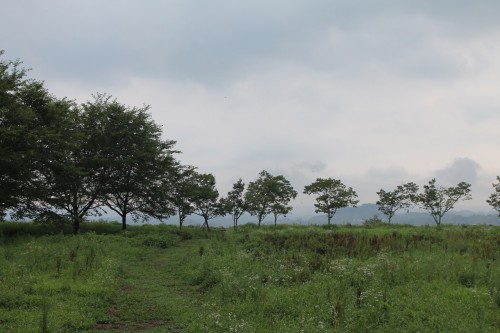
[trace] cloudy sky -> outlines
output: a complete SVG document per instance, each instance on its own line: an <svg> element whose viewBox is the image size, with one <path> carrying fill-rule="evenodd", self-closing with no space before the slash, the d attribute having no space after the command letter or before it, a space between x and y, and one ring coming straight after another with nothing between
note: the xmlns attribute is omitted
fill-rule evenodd
<svg viewBox="0 0 500 333"><path fill-rule="evenodd" d="M318 177L338 178L358 192L361 203L376 202L378 189L390 190L403 182L413 181L422 185L435 176L442 185L454 185L460 181L472 182L474 200L458 207L494 212L485 201L500 170L500 2L496 0L471 1L459 0L426 1L380 0L251 0L147 0L15 0L2 3L0 48L5 50L4 59L20 59L31 69L30 76L44 81L53 94L83 102L97 92L105 92L132 106L151 105L153 118L164 127L165 138L177 140L182 160L216 176L221 193L225 193L239 177L252 182L263 168L271 173L285 175L299 192ZM311 199L301 194L293 204L298 210L313 213Z"/></svg>

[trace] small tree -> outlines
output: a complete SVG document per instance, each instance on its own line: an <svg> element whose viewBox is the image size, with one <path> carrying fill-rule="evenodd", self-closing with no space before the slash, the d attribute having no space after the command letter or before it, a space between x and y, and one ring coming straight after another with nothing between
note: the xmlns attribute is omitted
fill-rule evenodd
<svg viewBox="0 0 500 333"><path fill-rule="evenodd" d="M305 186L303 194L316 194L317 195L315 206L316 208L315 213L323 213L327 214L328 222L329 226L331 224L331 220L339 208L342 208L350 206L355 207L358 202L357 198L357 194L351 187L347 188L340 180L329 178L327 179L317 178L316 181L309 185Z"/></svg>
<svg viewBox="0 0 500 333"><path fill-rule="evenodd" d="M436 179L432 179L427 185L424 185L424 192L418 195L418 201L422 208L428 210L436 223L437 226L440 226L442 221L442 217L450 210L454 207L455 203L461 200L471 200L470 190L471 185L465 182L461 182L455 187L451 187L447 188L442 186L436 185Z"/></svg>
<svg viewBox="0 0 500 333"><path fill-rule="evenodd" d="M486 202L490 205L496 210L500 213L500 176L497 176L497 183L492 184L494 191Z"/></svg>
<svg viewBox="0 0 500 333"><path fill-rule="evenodd" d="M204 218L204 224L201 226L210 230L208 222L211 219L224 214L221 204L218 201L219 194L215 186L216 184L215 177L211 174L201 174L195 173L193 177L193 186L191 194L191 201L194 208L193 213Z"/></svg>
<svg viewBox="0 0 500 333"><path fill-rule="evenodd" d="M402 209L406 209L410 208L414 204L419 187L415 183L411 182L401 185L397 186L394 191L386 191L382 189L378 192L376 192L380 198L376 203L379 207L377 208L384 214L388 217L388 223L391 223L392 218L398 210Z"/></svg>
<svg viewBox="0 0 500 333"><path fill-rule="evenodd" d="M269 172L264 170L259 173L259 178L254 181L249 183L247 190L244 196L248 206L247 208L249 213L253 216L257 216L258 222L258 226L260 226L262 222L267 215L271 213L271 204L273 200L271 189L271 185L273 177Z"/></svg>
<svg viewBox="0 0 500 333"><path fill-rule="evenodd" d="M264 170L259 173L259 178L255 181L249 183L247 191L245 194L245 199L248 211L251 215L257 216L259 227L266 216L272 213L274 216L274 221L276 226L278 216L288 214L292 209L292 207L287 205L291 199L296 197L297 193L290 184L290 183L283 175L275 176L272 175L268 172Z"/></svg>
<svg viewBox="0 0 500 333"><path fill-rule="evenodd" d="M229 213L232 217L234 230L237 230L238 221L239 219L247 209L247 204L244 198L245 183L240 178L237 182L233 184L233 190L229 191L226 198L221 198L220 202L225 212Z"/></svg>
<svg viewBox="0 0 500 333"><path fill-rule="evenodd" d="M172 172L166 174L162 183L163 192L161 198L165 205L172 204L177 211L179 222L179 229L181 229L187 216L193 213L194 209L192 202L194 183L195 167L191 166L182 166L178 164L175 168L172 169Z"/></svg>
<svg viewBox="0 0 500 333"><path fill-rule="evenodd" d="M297 192L293 188L288 180L284 176L280 175L273 178L271 184L272 201L270 206L270 210L274 217L274 221L275 227L277 224L277 219L279 215L285 216L292 211L293 207L288 205L291 200L296 198Z"/></svg>

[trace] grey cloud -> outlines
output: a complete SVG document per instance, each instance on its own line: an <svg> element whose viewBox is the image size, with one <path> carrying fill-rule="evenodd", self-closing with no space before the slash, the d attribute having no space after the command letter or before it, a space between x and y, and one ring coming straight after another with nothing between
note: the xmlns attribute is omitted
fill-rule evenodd
<svg viewBox="0 0 500 333"><path fill-rule="evenodd" d="M314 173L318 173L323 171L325 170L327 165L323 162L318 160L319 161L309 162L304 162L298 165L298 168L301 169L305 169L310 172Z"/></svg>
<svg viewBox="0 0 500 333"><path fill-rule="evenodd" d="M137 75L191 80L214 84L220 84L257 71L263 71L282 62L298 62L322 70L366 70L366 64L379 63L383 68L387 63L402 62L397 66L403 75L422 73L449 76L456 71L449 59L422 42L423 31L405 24L405 20L413 15L427 17L449 31L454 31L465 23L477 28L500 24L493 13L499 13L499 2L487 1L478 4L465 1L423 2L403 1L396 4L392 1L274 1L180 1L78 1L66 4L54 0L41 2L24 0L9 2L3 9L13 14L2 19L3 30L16 25L18 17L26 16L30 23L18 29L10 38L5 36L5 47L19 50L19 55L46 78L56 74L67 79L92 80L120 80L122 76ZM346 38L323 48L325 34L332 28L341 32ZM392 15L396 20L387 20Z"/></svg>
<svg viewBox="0 0 500 333"><path fill-rule="evenodd" d="M409 173L402 167L393 166L395 167L381 168L377 168L373 167L368 169L366 173L366 177L376 181L380 180L399 181L407 181L409 177Z"/></svg>
<svg viewBox="0 0 500 333"><path fill-rule="evenodd" d="M478 177L478 174L481 169L481 167L478 163L473 160L469 158L457 158L447 167L443 169L436 171L435 174L438 181L442 181L448 185L455 185L463 181L471 183L475 181Z"/></svg>

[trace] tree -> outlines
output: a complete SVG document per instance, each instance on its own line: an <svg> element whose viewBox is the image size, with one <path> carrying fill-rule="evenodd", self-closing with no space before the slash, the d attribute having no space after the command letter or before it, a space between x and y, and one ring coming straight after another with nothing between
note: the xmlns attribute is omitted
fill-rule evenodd
<svg viewBox="0 0 500 333"><path fill-rule="evenodd" d="M160 199L165 205L172 204L177 211L179 222L179 228L182 229L183 224L187 216L193 213L194 209L192 202L194 183L195 167L191 166L183 166L177 163L176 167L174 167L170 173L166 174L162 183L162 191Z"/></svg>
<svg viewBox="0 0 500 333"><path fill-rule="evenodd" d="M232 218L234 230L237 230L238 221L239 219L247 209L247 204L244 197L245 185L241 178L237 182L233 184L233 190L229 191L226 198L221 198L221 204L225 212L230 214Z"/></svg>
<svg viewBox="0 0 500 333"><path fill-rule="evenodd" d="M488 200L485 201L490 205L496 210L500 213L500 176L497 176L497 183L492 184L494 191L490 196Z"/></svg>
<svg viewBox="0 0 500 333"><path fill-rule="evenodd" d="M397 186L394 191L386 191L382 189L378 192L376 192L379 196L380 199L376 202L380 211L388 217L388 223L391 223L392 218L398 210L403 209L407 209L411 207L414 203L416 199L416 195L418 191L418 185L412 182L410 182L405 184Z"/></svg>
<svg viewBox="0 0 500 333"><path fill-rule="evenodd" d="M56 123L58 110L54 105L60 102L54 99L43 86L43 82L25 78L28 71L20 67L22 63L18 61L9 61L0 59L0 205L0 220L4 217L7 210L16 210L21 216L25 214L27 206L39 189L36 182L38 158L47 157L39 153L44 149L43 145L51 135L49 129L59 127ZM0 50L0 57L5 52Z"/></svg>
<svg viewBox="0 0 500 333"><path fill-rule="evenodd" d="M329 178L325 179L317 178L316 181L309 185L305 186L303 194L316 194L317 195L315 206L316 208L315 213L323 213L327 214L328 224L330 224L333 217L339 208L351 206L355 207L358 202L356 192L351 187L347 188L340 180Z"/></svg>
<svg viewBox="0 0 500 333"><path fill-rule="evenodd" d="M191 193L191 199L194 209L193 213L204 218L204 223L202 226L210 230L208 222L211 219L224 214L224 212L218 200L219 194L216 188L216 184L215 177L211 174L203 174L195 173L193 177L193 185Z"/></svg>
<svg viewBox="0 0 500 333"><path fill-rule="evenodd" d="M109 180L110 162L110 147L113 143L108 142L108 129L110 121L107 117L105 101L99 95L94 97L94 101L85 103L80 107L75 106L67 111L67 115L64 119L65 125L59 128L56 136L64 138L64 141L54 140L48 149L54 149L57 153L57 157L45 161L45 168L40 173L40 182L45 191L36 203L35 211L44 213L49 210L60 216L68 218L71 222L75 234L79 232L80 224L88 215L98 215L104 211L102 198L106 184ZM52 153L51 157L55 157Z"/></svg>
<svg viewBox="0 0 500 333"><path fill-rule="evenodd" d="M270 183L270 191L272 199L270 206L270 210L274 217L274 221L275 227L277 224L277 219L279 215L285 216L292 211L293 207L288 205L291 200L296 198L297 192L293 188L288 180L282 175L277 176L273 177Z"/></svg>
<svg viewBox="0 0 500 333"><path fill-rule="evenodd" d="M264 170L259 173L259 178L254 181L249 183L244 197L247 203L248 211L252 216L257 216L258 222L258 226L260 226L262 222L267 215L271 213L271 205L273 198L271 193L270 186L273 176L269 173Z"/></svg>
<svg viewBox="0 0 500 333"><path fill-rule="evenodd" d="M10 208L17 217L57 217L63 220L72 220L74 232L78 232L80 221L88 214L98 208L97 197L100 190L105 169L100 149L103 136L99 129L98 119L94 119L93 115L85 116L85 112L73 102L65 99L56 99L43 87L43 82L24 79L26 71L19 68L20 61L12 62L0 61L0 155L0 213Z"/></svg>
<svg viewBox="0 0 500 333"><path fill-rule="evenodd" d="M274 176L264 170L259 173L259 178L253 182L249 183L245 196L245 200L247 204L247 211L252 215L257 217L259 227L267 215L272 213L274 216L274 221L276 226L278 216L287 214L293 209L288 204L290 200L296 197L297 193L290 184L290 183L283 175Z"/></svg>
<svg viewBox="0 0 500 333"><path fill-rule="evenodd" d="M428 210L436 223L438 227L441 225L442 217L450 210L454 207L455 203L461 200L471 200L470 190L471 185L465 182L461 182L455 187L451 187L447 188L442 186L436 185L436 179L432 179L427 185L424 185L424 192L418 195L418 201L423 209Z"/></svg>
<svg viewBox="0 0 500 333"><path fill-rule="evenodd" d="M161 219L170 216L174 213L169 205L161 205L156 199L160 194L162 181L165 172L170 172L175 164L173 155L177 151L172 151L175 141L162 141L161 136L161 127L155 123L147 112L150 107L136 108L130 108L120 104L116 100L110 101L111 96L102 95L103 109L107 114L108 125L106 130L108 134L107 141L111 144L107 155L109 159L109 176L103 191L104 204L119 215L122 220L122 229L126 229L127 214L131 214L134 220L142 219L146 220L150 217Z"/></svg>

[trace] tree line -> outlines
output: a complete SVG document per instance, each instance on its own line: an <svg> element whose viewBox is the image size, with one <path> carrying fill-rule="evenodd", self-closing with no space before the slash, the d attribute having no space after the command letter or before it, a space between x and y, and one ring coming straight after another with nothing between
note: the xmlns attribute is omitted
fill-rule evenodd
<svg viewBox="0 0 500 333"><path fill-rule="evenodd" d="M42 81L27 78L27 70L21 67L21 62L0 59L0 219L5 218L7 211L16 218L31 218L37 221L72 225L74 233L78 233L81 223L89 216L102 214L109 209L121 216L122 228L126 228L128 215L135 220L153 218L161 220L176 215L181 229L187 216L195 213L204 219L203 227L209 229L209 220L218 216L231 215L235 229L243 213L247 212L256 217L259 226L267 216L272 216L276 225L279 216L285 216L293 210L289 202L297 196L297 192L283 175L273 175L263 169L257 179L246 184L239 178L225 197L220 197L213 174L198 172L196 167L182 164L176 157L180 151L175 149L176 141L164 139L162 129L151 117L148 106L132 107L120 103L107 94L97 93L90 101L80 104L66 98L58 98L49 93ZM458 201L470 199L470 184L463 182L454 187L447 188L437 185L433 178L420 194L415 183L404 184L391 191L380 190L378 205L390 222L397 210L406 209L417 204L429 211L438 226L444 214ZM356 192L336 178L319 179L304 188L303 193L316 196L316 213L326 213L329 224L338 209L350 206L355 207L358 202ZM500 177L487 203L500 212Z"/></svg>

